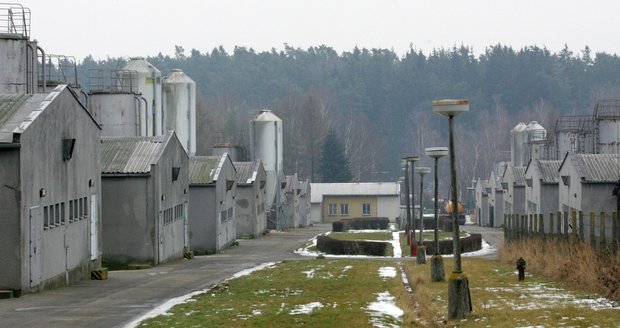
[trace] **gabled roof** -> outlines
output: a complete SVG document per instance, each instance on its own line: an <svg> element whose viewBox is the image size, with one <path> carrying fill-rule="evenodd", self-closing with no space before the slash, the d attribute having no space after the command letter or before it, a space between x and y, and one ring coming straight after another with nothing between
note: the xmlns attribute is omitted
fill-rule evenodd
<svg viewBox="0 0 620 328"><path fill-rule="evenodd" d="M562 161L556 160L538 160L538 166L540 174L541 181L544 183L559 183L559 169Z"/></svg>
<svg viewBox="0 0 620 328"><path fill-rule="evenodd" d="M102 168L102 174L148 174L151 170L151 164L156 164L163 150L173 134L169 134L165 136L141 137L102 137L100 150L101 154Z"/></svg>
<svg viewBox="0 0 620 328"><path fill-rule="evenodd" d="M519 186L525 186L525 167L513 167L512 170L514 181L514 185Z"/></svg>
<svg viewBox="0 0 620 328"><path fill-rule="evenodd" d="M562 164L563 167L568 159L576 169L582 181L587 182L608 182L612 183L617 182L620 177L620 154L571 154L566 156Z"/></svg>
<svg viewBox="0 0 620 328"><path fill-rule="evenodd" d="M255 182L258 172L260 166L260 162L257 161L253 162L233 162L234 167L237 171L237 185L249 185Z"/></svg>
<svg viewBox="0 0 620 328"><path fill-rule="evenodd" d="M66 85L59 85L51 91L47 93L25 94L0 94L0 143L14 143L14 135L22 134L43 111L63 92L69 92L75 100L77 105L87 114L99 129L101 127L80 101L75 91L70 88Z"/></svg>
<svg viewBox="0 0 620 328"><path fill-rule="evenodd" d="M321 203L322 201L323 195L338 196L393 196L400 197L400 185L396 182L369 182L365 183L311 183L310 187L312 191L311 194L311 203Z"/></svg>
<svg viewBox="0 0 620 328"><path fill-rule="evenodd" d="M227 153L220 156L198 156L190 157L189 164L189 183L194 185L198 184L202 185L211 184L215 182L223 164L226 159Z"/></svg>

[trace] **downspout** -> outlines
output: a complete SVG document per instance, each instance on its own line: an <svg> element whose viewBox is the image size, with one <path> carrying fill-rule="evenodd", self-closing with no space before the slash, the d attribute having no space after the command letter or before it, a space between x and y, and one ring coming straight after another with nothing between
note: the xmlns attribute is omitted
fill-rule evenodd
<svg viewBox="0 0 620 328"><path fill-rule="evenodd" d="M85 99L84 103L84 107L88 108L88 95L84 90L80 90L80 92L83 96L84 94L84 99ZM45 83L44 85L44 91L45 89Z"/></svg>
<svg viewBox="0 0 620 328"><path fill-rule="evenodd" d="M41 53L42 57L42 74L43 86L43 90L42 90L45 94L46 90L46 86L47 80L45 70L45 52L41 47L37 45L36 47ZM77 71L76 73L76 78L77 76Z"/></svg>
<svg viewBox="0 0 620 328"><path fill-rule="evenodd" d="M187 148L188 153L193 154L192 149L192 128L191 107L191 86L188 82L187 87L187 99L188 103L187 112L188 133Z"/></svg>
<svg viewBox="0 0 620 328"><path fill-rule="evenodd" d="M141 133L140 128L140 121L142 108L141 104L142 100L136 95L135 94L134 98L137 102L137 106L135 110L135 134L136 136L140 136Z"/></svg>
<svg viewBox="0 0 620 328"><path fill-rule="evenodd" d="M158 135L156 129L157 124L156 111L156 79L155 81L156 77L154 70L151 75L153 87L152 90L153 94L152 105L152 109L151 113L153 122L152 123L152 136L156 136Z"/></svg>
<svg viewBox="0 0 620 328"><path fill-rule="evenodd" d="M31 86L31 81L33 81L34 69L33 59L32 57L35 52L35 50L32 44L28 42L26 44L27 48L26 55L26 71L25 75L26 81L26 93L35 93L33 88ZM45 60L43 57L43 61Z"/></svg>
<svg viewBox="0 0 620 328"><path fill-rule="evenodd" d="M148 135L147 130L147 126L146 128L147 123L148 109L148 101L145 97L141 96L140 95L140 99L144 102L145 105L144 110L145 123L144 130L144 136L146 136ZM142 129L140 126L140 134ZM140 122L141 124L141 121Z"/></svg>

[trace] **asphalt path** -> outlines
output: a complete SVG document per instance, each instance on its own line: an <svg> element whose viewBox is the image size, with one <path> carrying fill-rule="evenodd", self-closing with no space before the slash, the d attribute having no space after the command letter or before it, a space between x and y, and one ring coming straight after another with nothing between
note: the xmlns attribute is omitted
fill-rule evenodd
<svg viewBox="0 0 620 328"><path fill-rule="evenodd" d="M241 240L240 245L231 247L216 255L196 257L190 260L181 260L142 270L118 271L111 271L107 280L102 281L86 280L71 286L23 296L19 298L0 300L0 327L87 327L91 328L104 327L122 327L169 299L212 286L232 276L236 273L267 262L276 262L288 259L300 259L305 258L292 252L318 234L331 230L331 225L325 224L283 232L273 232L252 240Z"/></svg>
<svg viewBox="0 0 620 328"><path fill-rule="evenodd" d="M496 250L489 254L481 256L480 257L492 259L497 259L497 252L504 241L503 230L499 228L482 227L475 225L466 224L466 225L459 226L461 230L471 233L477 233L482 235L482 239L484 240Z"/></svg>

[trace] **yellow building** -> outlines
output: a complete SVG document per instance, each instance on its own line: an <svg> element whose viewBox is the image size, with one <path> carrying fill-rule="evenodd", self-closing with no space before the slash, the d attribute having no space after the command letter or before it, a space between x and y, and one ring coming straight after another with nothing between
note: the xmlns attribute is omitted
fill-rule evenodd
<svg viewBox="0 0 620 328"><path fill-rule="evenodd" d="M325 223L329 223L343 219L362 217L387 217L390 221L394 222L399 215L400 199L400 193L399 184L395 182L379 182L375 183L312 183L311 208L313 222Z"/></svg>

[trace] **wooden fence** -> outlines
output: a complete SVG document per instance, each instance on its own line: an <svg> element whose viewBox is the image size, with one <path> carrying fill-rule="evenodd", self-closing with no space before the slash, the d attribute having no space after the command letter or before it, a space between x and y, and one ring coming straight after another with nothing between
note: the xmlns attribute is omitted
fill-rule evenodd
<svg viewBox="0 0 620 328"><path fill-rule="evenodd" d="M530 238L548 238L565 239L572 238L584 242L589 242L594 249L601 249L610 248L615 251L620 247L620 224L617 212L608 213L604 212L595 213L591 212L586 217L582 211L572 211L571 213L563 212L551 213L547 215L541 214L530 214L526 215L518 214L504 214L504 238L505 242L510 242L516 240Z"/></svg>

